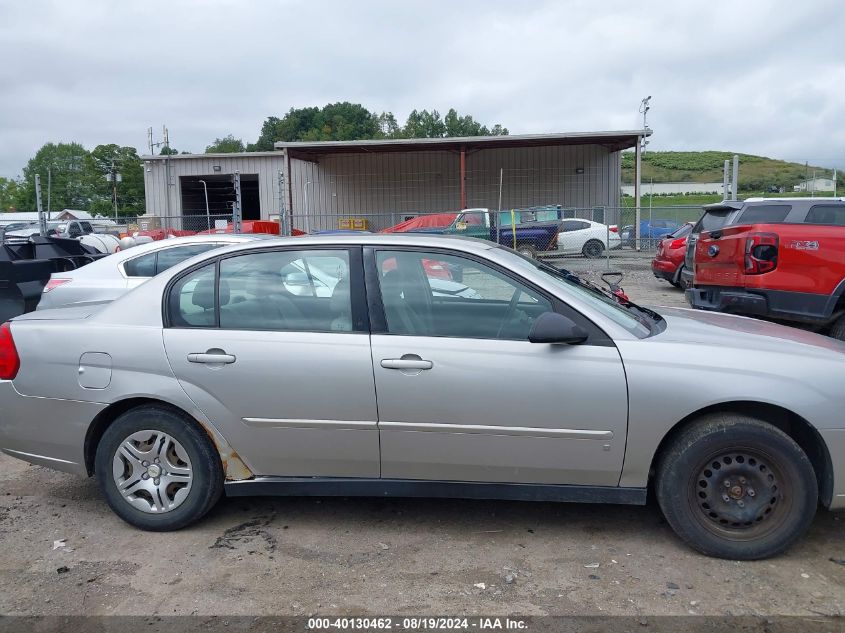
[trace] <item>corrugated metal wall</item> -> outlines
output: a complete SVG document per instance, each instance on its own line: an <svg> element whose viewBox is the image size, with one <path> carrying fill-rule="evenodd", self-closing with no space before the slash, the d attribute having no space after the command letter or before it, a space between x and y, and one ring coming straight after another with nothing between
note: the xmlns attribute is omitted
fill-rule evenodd
<svg viewBox="0 0 845 633"><path fill-rule="evenodd" d="M295 226L299 228L322 229L337 228L337 218L343 216L369 216L371 228L378 229L401 221L404 215L458 210L460 206L460 158L457 152L366 153L322 156L318 162L292 160L289 179ZM620 203L621 154L597 145L568 146L479 150L467 155L466 189L468 207L498 208L500 169L502 177L502 209L546 205L583 208L599 206L618 207ZM221 157L201 155L171 160L171 216L182 215L180 176L222 175L235 172L258 175L262 219L278 214L280 196L277 173L286 168L284 152L274 154L236 155ZM146 160L145 165L146 208L148 213L163 216L167 213L164 160ZM306 226L305 213L312 219ZM213 165L220 165L220 171L213 171Z"/></svg>
<svg viewBox="0 0 845 633"><path fill-rule="evenodd" d="M460 208L460 154L453 152L396 153L331 155L314 162L295 160L291 162L291 181L295 226L306 228L302 221L306 213L311 219L308 228L336 229L338 216L370 216L372 228L382 228L402 220L402 214L453 211ZM597 145L568 146L479 150L467 155L466 176L467 207L498 208L500 169L502 177L502 208L510 208L549 205L583 208L598 206L617 207L620 201L620 154Z"/></svg>
<svg viewBox="0 0 845 633"><path fill-rule="evenodd" d="M278 172L284 169L284 154L277 155L257 154L253 156L245 155L235 155L223 158L211 156L198 155L190 158L177 158L170 161L170 216L178 216L182 214L180 176L216 176L232 174L237 170L243 175L257 173L262 220L278 214L280 197L279 193ZM165 160L145 160L144 167L146 202L146 213L164 217L167 207L166 196L167 186ZM220 165L220 171L214 171L214 165Z"/></svg>

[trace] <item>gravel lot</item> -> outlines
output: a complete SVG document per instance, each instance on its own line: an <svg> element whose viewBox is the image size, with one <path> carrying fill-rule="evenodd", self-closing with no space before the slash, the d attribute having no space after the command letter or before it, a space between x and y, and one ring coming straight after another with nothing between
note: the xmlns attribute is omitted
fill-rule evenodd
<svg viewBox="0 0 845 633"><path fill-rule="evenodd" d="M845 515L820 512L807 536L787 554L771 561L735 562L710 559L694 553L677 540L654 505L639 507L445 500L322 499L226 499L199 525L177 533L156 534L137 531L118 520L101 500L95 483L0 456L0 615L75 614L167 615L178 614L439 614L443 615L504 614L652 614L832 615L845 613ZM619 258L611 263L628 271L623 286L633 300L655 305L685 305L681 292L652 277L645 259ZM564 264L574 270L603 271L604 266L574 258Z"/></svg>

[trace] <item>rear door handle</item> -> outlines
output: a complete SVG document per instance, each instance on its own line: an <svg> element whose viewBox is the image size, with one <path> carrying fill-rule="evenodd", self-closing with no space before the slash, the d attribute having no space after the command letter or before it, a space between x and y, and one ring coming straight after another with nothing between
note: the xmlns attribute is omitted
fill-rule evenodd
<svg viewBox="0 0 845 633"><path fill-rule="evenodd" d="M388 369L393 369L404 370L409 369L428 370L433 367L433 362L431 361L419 359L385 359L381 360L381 367Z"/></svg>
<svg viewBox="0 0 845 633"><path fill-rule="evenodd" d="M187 357L188 361L192 363L213 364L230 364L236 362L236 357L233 355L222 353L189 353Z"/></svg>

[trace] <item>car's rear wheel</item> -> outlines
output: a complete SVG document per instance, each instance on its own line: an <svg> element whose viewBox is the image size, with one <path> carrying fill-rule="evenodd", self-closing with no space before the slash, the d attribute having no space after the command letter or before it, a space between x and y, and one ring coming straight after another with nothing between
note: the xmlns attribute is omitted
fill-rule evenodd
<svg viewBox="0 0 845 633"><path fill-rule="evenodd" d="M95 471L100 486L112 510L126 522L145 530L164 531L180 529L203 517L222 495L223 473L219 455L205 432L192 421L167 408L155 406L142 406L123 413L107 428L98 445L95 458Z"/></svg>
<svg viewBox="0 0 845 633"><path fill-rule="evenodd" d="M836 320L831 327L829 334L830 336L839 340L845 341L845 314Z"/></svg>
<svg viewBox="0 0 845 633"><path fill-rule="evenodd" d="M666 519L678 535L690 546L708 555L735 560L749 560L765 558L781 553L804 533L812 521L818 502L817 482L813 468L805 453L789 436L766 422L745 416L732 414L714 414L700 420L682 431L661 456L656 475L655 487L657 498Z"/></svg>
<svg viewBox="0 0 845 633"><path fill-rule="evenodd" d="M684 268L683 263L677 270L675 274L670 282L673 286L677 288L682 288L682 283L681 278Z"/></svg>
<svg viewBox="0 0 845 633"><path fill-rule="evenodd" d="M605 249L604 245L601 241L593 239L586 242L583 247L582 250L583 255L588 258L596 258L601 257Z"/></svg>

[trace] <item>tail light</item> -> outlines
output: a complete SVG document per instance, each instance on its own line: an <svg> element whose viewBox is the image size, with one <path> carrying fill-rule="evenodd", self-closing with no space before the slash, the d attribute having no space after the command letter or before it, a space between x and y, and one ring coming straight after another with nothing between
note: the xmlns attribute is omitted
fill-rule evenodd
<svg viewBox="0 0 845 633"><path fill-rule="evenodd" d="M51 278L47 283L43 290L43 293L47 293L71 281L71 279L55 278Z"/></svg>
<svg viewBox="0 0 845 633"><path fill-rule="evenodd" d="M668 244L668 248L671 250L682 248L686 246L687 238L683 237L684 238L678 238L673 240Z"/></svg>
<svg viewBox="0 0 845 633"><path fill-rule="evenodd" d="M612 233L618 233L618 226L616 225L612 225L610 226L609 227L609 231Z"/></svg>
<svg viewBox="0 0 845 633"><path fill-rule="evenodd" d="M774 270L777 266L779 239L777 234L769 233L752 233L746 238L745 253L745 274L762 274Z"/></svg>
<svg viewBox="0 0 845 633"><path fill-rule="evenodd" d="M20 365L20 361L11 333L10 324L7 322L0 325L0 380L10 380L14 379L18 372Z"/></svg>

